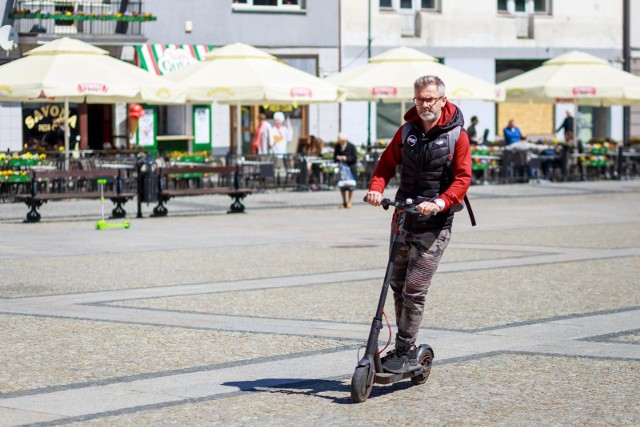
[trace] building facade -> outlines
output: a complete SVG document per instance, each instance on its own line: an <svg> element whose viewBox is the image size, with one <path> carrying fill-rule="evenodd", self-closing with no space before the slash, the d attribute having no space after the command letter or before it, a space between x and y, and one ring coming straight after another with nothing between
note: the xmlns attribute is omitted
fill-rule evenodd
<svg viewBox="0 0 640 427"><path fill-rule="evenodd" d="M208 1L188 0L177 2L170 0L154 0L153 4L162 25L148 26L145 34L149 44L209 45L214 48L238 42L252 45L278 57L290 65L320 77L336 71L339 65L339 45L338 28L339 2L335 0L323 1L285 0L212 0ZM327 140L335 140L339 130L339 105L321 104L293 108L289 106L243 106L243 152L247 152L256 123L257 113L265 112L270 119L275 111L282 111L290 117L295 132L287 151L295 151L298 137L305 135L315 135ZM221 153L227 150L235 135L233 106L213 105L211 113L212 121L212 140L215 153ZM190 112L185 110L185 120L178 120L167 126L166 134L193 134L193 129L188 128Z"/></svg>
<svg viewBox="0 0 640 427"><path fill-rule="evenodd" d="M20 37L18 48L11 51L8 60L18 58L25 52L38 45L62 36L75 37L109 50L114 57L141 64L141 52L161 52L168 48L192 51L205 45L208 51L235 42L250 44L276 56L290 65L318 76L322 76L337 71L339 66L339 2L335 0L316 2L301 0L193 0L116 1L80 0L48 1L47 19L34 16L35 6L32 1L5 1L3 23L13 25ZM327 104L303 106L242 106L242 134L246 152L258 113L264 111L271 118L275 111L283 111L290 117L294 130L294 137L287 150L295 151L298 136L315 135L327 140L335 140L339 130L339 106ZM164 148L169 148L193 135L193 111L191 106L153 107L157 127L158 149L163 149L161 140L175 143ZM136 140L122 140L122 136L127 134L127 110L125 105L104 106L100 117L110 116L111 131L80 136L82 148L101 148L105 142L121 147ZM236 131L233 119L233 107L215 104L210 106L211 130L210 149L217 154L227 154ZM125 9L125 15L131 15L136 7L153 17L152 22L128 22L125 29L118 23L103 23L99 32L97 22L83 20L90 13L102 14L108 8L110 14ZM0 127L7 126L7 141L0 140L0 147L18 150L25 143L24 136L18 142L19 126L13 125L19 105L3 103L0 107ZM53 19L52 13L69 13L75 15L69 20ZM96 117L96 110L87 115Z"/></svg>
<svg viewBox="0 0 640 427"><path fill-rule="evenodd" d="M141 64L142 51L163 50L170 46L213 49L235 42L251 44L300 69L322 77L366 62L368 58L398 46L412 47L437 58L446 65L491 82L499 82L540 65L545 60L572 50L580 50L609 61L613 66L621 67L622 53L623 0L582 0L578 6L574 0L201 0L106 1L94 0L51 0L47 2L60 13L116 13L120 11L151 14L155 19L148 21L93 23L77 20L18 18L12 12L34 2L22 0L0 2L4 25L11 25L20 33L18 47L0 56L0 62L11 61L37 45L61 36L76 37L111 51L112 56ZM388 140L399 125L400 104L347 102L342 104L312 105L304 108L287 106L243 106L242 134L246 150L258 112L265 111L270 115L280 108L293 118L295 136L287 150L294 151L297 137L312 134L331 142L342 129L357 146L381 139ZM486 130L489 140L498 140L508 119L513 118L527 135L553 136L567 110L575 112L571 104L548 105L495 103L451 99L461 107L466 119L478 116L480 135ZM127 109L125 105L110 106L75 106L85 118L84 148L100 148L106 141L118 146L127 145ZM581 139L608 135L617 140L622 139L622 108L580 107ZM0 104L0 149L19 150L25 142L24 119L26 104ZM157 109L158 136L181 138L192 136L194 111L191 106L175 106ZM228 151L235 134L232 106L210 105L211 151L221 154ZM631 0L631 34L632 70L640 75L640 7ZM640 137L640 108L632 107L631 136Z"/></svg>

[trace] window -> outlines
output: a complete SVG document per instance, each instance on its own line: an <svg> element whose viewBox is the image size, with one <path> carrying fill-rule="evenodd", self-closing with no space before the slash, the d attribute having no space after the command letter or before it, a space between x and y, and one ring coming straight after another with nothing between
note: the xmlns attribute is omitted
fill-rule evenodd
<svg viewBox="0 0 640 427"><path fill-rule="evenodd" d="M398 11L420 10L433 11L438 11L440 6L440 0L379 0L379 9L389 10L390 9Z"/></svg>
<svg viewBox="0 0 640 427"><path fill-rule="evenodd" d="M436 0L421 0L421 9L428 10L437 10L438 8L438 1Z"/></svg>
<svg viewBox="0 0 640 427"><path fill-rule="evenodd" d="M286 12L293 11L300 11L305 9L306 0L232 0L232 10L237 11L274 11L278 12L282 11Z"/></svg>
<svg viewBox="0 0 640 427"><path fill-rule="evenodd" d="M551 13L550 6L550 0L535 0L534 3L534 12L538 14L549 14Z"/></svg>
<svg viewBox="0 0 640 427"><path fill-rule="evenodd" d="M551 14L550 6L551 0L497 0L497 10L502 13L517 14L525 13L546 14Z"/></svg>

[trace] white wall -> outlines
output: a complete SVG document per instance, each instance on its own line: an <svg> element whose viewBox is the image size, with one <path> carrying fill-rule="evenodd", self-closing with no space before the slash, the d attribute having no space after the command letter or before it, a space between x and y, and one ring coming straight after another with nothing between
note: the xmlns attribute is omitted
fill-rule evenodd
<svg viewBox="0 0 640 427"><path fill-rule="evenodd" d="M504 48L601 49L620 48L622 40L622 0L552 0L551 5L553 14L549 16L535 16L535 39L517 39L516 34L516 21L513 16L497 13L495 1L460 0L452 1L441 1L442 12L421 12L422 28L420 37L402 37L400 33L400 12L379 10L377 1L372 0L372 47L406 46L422 48L443 47L464 49L475 48ZM343 21L341 31L342 44L348 46L367 46L367 18L368 0L349 0L341 2Z"/></svg>
<svg viewBox="0 0 640 427"><path fill-rule="evenodd" d="M212 122L212 151L216 154L226 154L229 150L231 139L231 130L230 107L226 105L214 104L212 106L211 118Z"/></svg>
<svg viewBox="0 0 640 427"><path fill-rule="evenodd" d="M22 150L22 112L20 103L0 103L0 151L18 151Z"/></svg>
<svg viewBox="0 0 640 427"><path fill-rule="evenodd" d="M355 102L352 101L343 103L342 108L342 131L346 133L350 142L351 142L358 146L366 144L368 138L367 125L367 102ZM372 104L371 133L372 144L376 139L375 112L375 104ZM335 136L330 140L336 140Z"/></svg>

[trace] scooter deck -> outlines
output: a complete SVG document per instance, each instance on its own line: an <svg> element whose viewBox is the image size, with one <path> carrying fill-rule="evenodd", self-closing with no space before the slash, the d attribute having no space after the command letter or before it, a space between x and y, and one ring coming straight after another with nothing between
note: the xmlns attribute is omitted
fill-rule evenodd
<svg viewBox="0 0 640 427"><path fill-rule="evenodd" d="M401 373L376 373L375 376L374 382L380 384L388 384L399 381L405 379L413 377L420 374L424 371L424 365L418 365L408 370Z"/></svg>

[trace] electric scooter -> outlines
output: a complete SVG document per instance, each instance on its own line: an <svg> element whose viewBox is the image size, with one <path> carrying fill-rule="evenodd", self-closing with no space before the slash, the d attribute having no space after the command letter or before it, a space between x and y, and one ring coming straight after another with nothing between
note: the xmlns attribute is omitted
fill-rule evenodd
<svg viewBox="0 0 640 427"><path fill-rule="evenodd" d="M359 361L352 378L351 385L351 398L356 404L366 401L370 394L374 383L381 384L388 384L409 378L413 384L418 385L425 383L429 376L434 355L432 347L427 344L422 344L415 348L417 364L400 373L386 372L383 367L378 346L379 335L383 325L384 308L400 237L403 230L405 215L410 214L418 214L412 199L408 199L404 202L394 202L388 199L383 199L381 205L386 211L391 206L401 213L396 217L396 225L389 255L389 259L377 308L376 313L373 319L364 355Z"/></svg>

